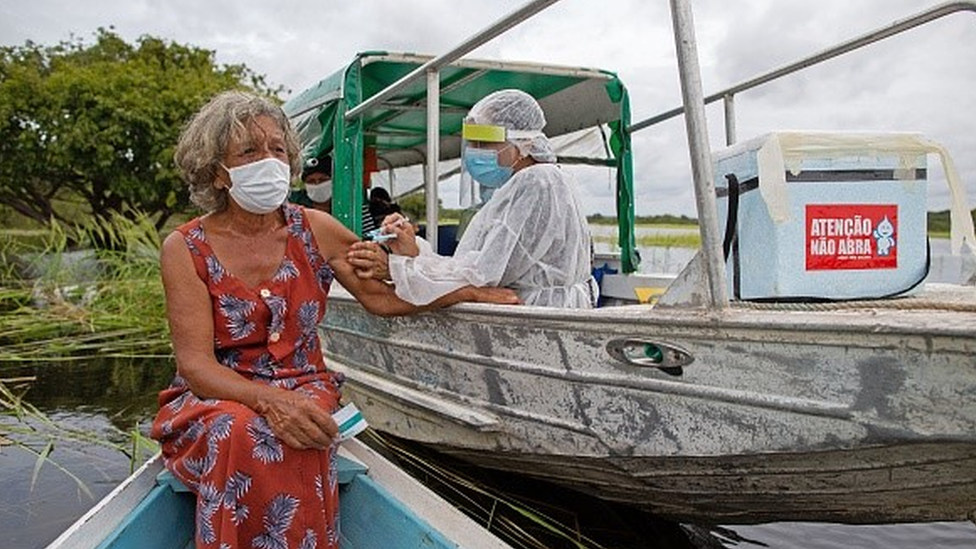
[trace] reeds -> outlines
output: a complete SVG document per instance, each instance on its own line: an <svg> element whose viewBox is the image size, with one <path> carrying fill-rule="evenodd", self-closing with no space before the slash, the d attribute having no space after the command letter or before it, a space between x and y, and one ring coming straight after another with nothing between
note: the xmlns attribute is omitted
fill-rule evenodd
<svg viewBox="0 0 976 549"><path fill-rule="evenodd" d="M142 435L138 424L128 433L118 432L116 439L126 440L121 443L116 443L97 433L69 428L49 417L22 397L34 378L28 377L0 379L0 415L11 418L13 421L0 421L0 446L11 446L19 448L36 457L31 479L32 490L44 465L48 464L69 477L85 495L94 500L93 494L81 479L50 456L58 445L70 443L86 446L101 446L123 453L129 458L130 472L159 450L156 442Z"/></svg>
<svg viewBox="0 0 976 549"><path fill-rule="evenodd" d="M441 458L432 458L410 449L393 439L384 436L369 427L360 437L369 445L393 457L397 463L401 467L481 525L514 547L521 549L550 549L566 547L572 549L601 549L601 545L596 541L584 535L572 517L556 519L539 510L540 507L464 474Z"/></svg>
<svg viewBox="0 0 976 549"><path fill-rule="evenodd" d="M663 248L691 248L695 249L700 248L700 234L696 231L678 231L674 232L668 232L640 235L636 237L636 245L640 248L650 248L654 247ZM612 249L618 249L619 247L617 235L593 235L593 242L608 243Z"/></svg>
<svg viewBox="0 0 976 549"><path fill-rule="evenodd" d="M155 442L145 437L136 424L131 431L112 438L126 442L113 442L102 434L69 428L50 418L23 398L32 378L2 378L4 364L27 362L62 362L68 360L133 356L171 356L158 263L159 236L147 217L136 215L133 220L118 215L110 226L89 225L69 228L53 222L47 230L3 232L0 236L0 414L10 419L0 422L0 445L15 446L37 457L31 480L32 489L45 463L71 478L80 491L91 497L91 491L70 470L51 458L56 446L67 444L108 447L128 455L131 470L159 449Z"/></svg>
<svg viewBox="0 0 976 549"><path fill-rule="evenodd" d="M0 242L0 362L67 360L92 357L149 356L167 356L171 355L158 263L159 235L147 218L135 215L135 221L117 215L111 226L89 225L70 229L54 223L46 232L31 234L29 239L6 236Z"/></svg>

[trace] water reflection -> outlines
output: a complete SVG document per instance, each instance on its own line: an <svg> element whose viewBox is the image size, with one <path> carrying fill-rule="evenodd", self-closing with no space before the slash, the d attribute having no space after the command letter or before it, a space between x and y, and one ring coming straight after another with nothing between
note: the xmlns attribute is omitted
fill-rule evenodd
<svg viewBox="0 0 976 549"><path fill-rule="evenodd" d="M43 414L44 419L27 415L19 420L9 415L0 415L0 429L19 444L3 445L0 457L0 531L4 533L3 547L32 548L43 547L130 474L134 461L119 448L125 447L131 454L131 434L135 430L145 434L156 407L156 392L170 382L174 369L172 361L164 360L109 359L32 365L0 364L0 380L33 377L34 381L9 383L8 387ZM35 473L39 455L49 444L53 444L49 462L44 462ZM138 455L137 460L144 460L148 456Z"/></svg>
<svg viewBox="0 0 976 549"><path fill-rule="evenodd" d="M171 381L176 366L168 359L109 358L110 359L69 361L57 363L42 363L23 365L0 365L0 378L35 377L34 381L27 385L24 399L48 415L56 413L101 415L107 418L119 431L128 432L139 422L147 419L155 410L157 392Z"/></svg>

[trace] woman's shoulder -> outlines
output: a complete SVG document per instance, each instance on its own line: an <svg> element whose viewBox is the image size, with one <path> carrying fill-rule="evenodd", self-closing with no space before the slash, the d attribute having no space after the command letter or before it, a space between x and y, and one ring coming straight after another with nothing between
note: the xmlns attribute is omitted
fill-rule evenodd
<svg viewBox="0 0 976 549"><path fill-rule="evenodd" d="M177 226L173 231L173 233L180 233L185 235L195 230L199 229L205 216L198 216L187 221Z"/></svg>
<svg viewBox="0 0 976 549"><path fill-rule="evenodd" d="M163 242L163 247L173 247L177 242L185 244L188 239L203 240L203 225L202 221L205 216L201 216L192 219L181 224L174 228L166 237Z"/></svg>

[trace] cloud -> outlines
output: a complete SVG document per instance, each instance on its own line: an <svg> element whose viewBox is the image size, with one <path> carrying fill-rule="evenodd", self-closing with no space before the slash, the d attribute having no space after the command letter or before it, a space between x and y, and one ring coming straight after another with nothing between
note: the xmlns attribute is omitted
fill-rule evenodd
<svg viewBox="0 0 976 549"><path fill-rule="evenodd" d="M242 63L295 94L347 64L358 51L381 50L441 54L525 3L517 0L364 0L341 2L259 2L252 0L198 2L194 0L106 2L37 0L0 5L0 45L19 45L27 40L50 45L74 35L88 39L97 28L112 26L128 41L147 34L213 50L221 63ZM737 132L740 140L778 129L917 131L946 145L952 152L971 196L976 196L976 111L971 103L976 83L976 33L970 13L957 14L736 96ZM639 0L590 1L564 0L476 51L473 56L602 68L615 71L629 87L635 121L662 112L681 104L668 3ZM930 7L929 0L821 0L817 2L758 0L703 0L694 3L704 91L713 92ZM683 122L677 118L634 135L637 213L670 213L694 215L694 198ZM614 201L603 178L580 181L586 209L611 214ZM949 195L937 166L932 165L929 209L946 209ZM722 106L718 103L707 108L711 147L724 146Z"/></svg>

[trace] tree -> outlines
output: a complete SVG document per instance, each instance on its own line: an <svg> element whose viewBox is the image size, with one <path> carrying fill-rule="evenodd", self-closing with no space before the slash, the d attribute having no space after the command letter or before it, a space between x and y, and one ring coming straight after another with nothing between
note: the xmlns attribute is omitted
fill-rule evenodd
<svg viewBox="0 0 976 549"><path fill-rule="evenodd" d="M131 218L139 211L149 215L158 229L174 214L188 208L188 193L175 171L172 155L182 124L216 92L234 88L252 89L276 98L281 89L272 90L244 65L216 65L213 52L144 35L133 45L127 43L111 30L99 29L91 46L77 39L46 48L28 41L24 46L0 48L0 201L18 213L45 224L51 220L76 221L78 215L94 217L96 222L107 222L115 213Z"/></svg>

